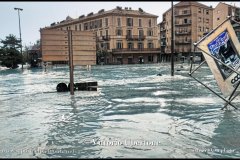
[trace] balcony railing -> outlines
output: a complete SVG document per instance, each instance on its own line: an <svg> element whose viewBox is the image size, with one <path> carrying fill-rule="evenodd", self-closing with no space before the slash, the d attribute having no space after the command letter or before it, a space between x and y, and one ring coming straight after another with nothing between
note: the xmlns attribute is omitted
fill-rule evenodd
<svg viewBox="0 0 240 160"><path fill-rule="evenodd" d="M162 42L161 41L161 46L166 46L166 43Z"/></svg>
<svg viewBox="0 0 240 160"><path fill-rule="evenodd" d="M122 48L120 49L112 49L113 52L129 52L134 51L138 52L145 51L160 51L160 48Z"/></svg>
<svg viewBox="0 0 240 160"><path fill-rule="evenodd" d="M143 35L126 35L126 39L129 41L134 40L140 41L138 40L143 40L147 37Z"/></svg>
<svg viewBox="0 0 240 160"><path fill-rule="evenodd" d="M160 39L165 39L167 37L164 35L160 37L162 38Z"/></svg>
<svg viewBox="0 0 240 160"><path fill-rule="evenodd" d="M165 31L167 29L165 28L161 28L160 31Z"/></svg>
<svg viewBox="0 0 240 160"><path fill-rule="evenodd" d="M175 34L178 35L182 35L191 34L191 30L187 30L189 31L176 31Z"/></svg>
<svg viewBox="0 0 240 160"><path fill-rule="evenodd" d="M186 12L182 11L181 13L177 12L176 12L175 16L184 16L191 15L191 10L187 10Z"/></svg>
<svg viewBox="0 0 240 160"><path fill-rule="evenodd" d="M187 44L191 43L191 39L187 39L189 40L177 40L176 39L175 44Z"/></svg>
<svg viewBox="0 0 240 160"><path fill-rule="evenodd" d="M96 40L101 41L109 41L110 40L110 36L101 36L96 38L98 39Z"/></svg>
<svg viewBox="0 0 240 160"><path fill-rule="evenodd" d="M192 24L191 21L186 22L188 23L184 23L176 22L175 24L176 26L185 25L191 25Z"/></svg>

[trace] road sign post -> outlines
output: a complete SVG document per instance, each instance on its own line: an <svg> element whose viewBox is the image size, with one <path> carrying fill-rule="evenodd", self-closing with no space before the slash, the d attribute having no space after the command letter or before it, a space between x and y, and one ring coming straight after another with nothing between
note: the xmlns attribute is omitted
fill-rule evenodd
<svg viewBox="0 0 240 160"><path fill-rule="evenodd" d="M74 95L74 70L73 61L73 57L72 42L72 31L68 31L68 37L69 53L69 67L70 71L69 69L70 75L70 94L73 95Z"/></svg>
<svg viewBox="0 0 240 160"><path fill-rule="evenodd" d="M70 78L70 94L74 96L74 66L89 65L96 65L96 38L94 32L88 31L75 31L69 30L67 31L53 30L43 29L45 30L41 30L41 40L42 58L44 62L51 61L64 61L68 62L69 66Z"/></svg>

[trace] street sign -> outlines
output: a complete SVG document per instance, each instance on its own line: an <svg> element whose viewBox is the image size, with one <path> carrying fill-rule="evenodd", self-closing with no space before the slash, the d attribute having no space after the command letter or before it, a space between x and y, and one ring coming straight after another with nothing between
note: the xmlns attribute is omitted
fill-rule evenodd
<svg viewBox="0 0 240 160"><path fill-rule="evenodd" d="M70 75L70 91L71 95L74 95L74 66L81 65L96 65L96 38L94 32L86 31L75 31L67 30L69 31L49 30L41 30L41 38L42 60L45 61L69 61Z"/></svg>
<svg viewBox="0 0 240 160"><path fill-rule="evenodd" d="M44 61L68 61L69 59L69 54L68 37L68 33L67 31L51 30L41 30L41 41L42 59Z"/></svg>
<svg viewBox="0 0 240 160"><path fill-rule="evenodd" d="M76 31L72 31L72 41L73 59L73 64L74 66L81 65L96 65L96 38L94 32L86 31L82 32Z"/></svg>
<svg viewBox="0 0 240 160"><path fill-rule="evenodd" d="M81 65L96 65L96 40L95 33L90 31L71 31L71 35L69 36L70 31L50 30L41 30L41 38L42 60L45 61L69 61L69 53L73 55L73 64L74 66Z"/></svg>
<svg viewBox="0 0 240 160"><path fill-rule="evenodd" d="M204 56L209 67L214 76L219 87L223 95L226 97L232 94L233 91L237 85L240 79L240 75L239 75L235 72L240 72L240 55L239 53L240 49L240 45L235 32L230 21L231 20L227 20L217 28L202 41L198 44L197 43L197 47L203 51L203 56Z"/></svg>

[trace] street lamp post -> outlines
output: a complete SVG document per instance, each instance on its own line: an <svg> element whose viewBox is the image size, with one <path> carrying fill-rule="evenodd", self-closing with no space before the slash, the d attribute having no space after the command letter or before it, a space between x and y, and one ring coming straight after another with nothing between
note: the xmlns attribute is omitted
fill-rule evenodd
<svg viewBox="0 0 240 160"><path fill-rule="evenodd" d="M172 8L171 12L172 10L171 21L171 76L174 76L174 13L173 6L174 8L173 3L173 1L171 1L171 10Z"/></svg>
<svg viewBox="0 0 240 160"><path fill-rule="evenodd" d="M23 68L23 58L22 49L22 45L21 32L20 18L20 12L19 11L23 11L23 9L19 8L14 8L14 10L18 10L18 12L19 24L19 28L20 38L21 48L19 49L21 49L22 63L22 70Z"/></svg>

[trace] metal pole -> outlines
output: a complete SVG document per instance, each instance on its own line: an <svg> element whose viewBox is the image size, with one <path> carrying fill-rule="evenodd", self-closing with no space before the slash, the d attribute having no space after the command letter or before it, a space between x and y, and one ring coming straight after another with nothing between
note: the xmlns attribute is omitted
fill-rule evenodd
<svg viewBox="0 0 240 160"><path fill-rule="evenodd" d="M74 68L73 61L73 57L72 42L72 31L70 31L72 30L68 31L68 39L69 55L69 60L70 64L69 62L70 74L70 94L73 95L74 95L74 78L73 74L74 70L73 66Z"/></svg>
<svg viewBox="0 0 240 160"><path fill-rule="evenodd" d="M172 30L171 35L171 76L174 76L174 16L173 5L173 1L171 1L172 15L172 17L171 22L172 20L171 27L171 32Z"/></svg>
<svg viewBox="0 0 240 160"><path fill-rule="evenodd" d="M21 49L22 63L22 70L23 68L23 59L22 48L22 44L21 31L20 17L20 14L19 9L21 11L24 9L18 8L14 8L14 10L18 10L18 14L19 24L19 28L20 38L21 48L19 49Z"/></svg>

